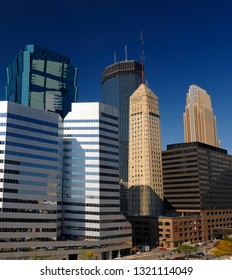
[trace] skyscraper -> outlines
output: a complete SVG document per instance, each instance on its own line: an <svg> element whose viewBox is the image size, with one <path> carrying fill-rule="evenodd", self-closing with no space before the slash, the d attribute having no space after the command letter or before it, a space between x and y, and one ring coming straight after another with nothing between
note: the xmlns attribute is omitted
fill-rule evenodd
<svg viewBox="0 0 232 280"><path fill-rule="evenodd" d="M200 238L204 240L208 240L215 237L219 232L219 235L227 234L231 234L232 222L232 156L227 154L226 150L198 142L192 142L190 143L183 143L168 145L167 150L162 152L163 166L163 178L165 209L170 215L169 220L174 216L180 216L183 218L191 218L195 216L198 219L194 221L175 221L176 225L176 234L171 231L165 233L170 235L175 239L178 235L184 242L189 241L195 241ZM163 226L163 230L160 234L165 234ZM195 233L199 234L198 238Z"/></svg>
<svg viewBox="0 0 232 280"><path fill-rule="evenodd" d="M63 119L71 109L71 103L77 101L77 76L78 70L70 64L70 59L65 56L44 48L34 45L26 45L18 54L7 68L6 100L16 103L48 111L56 112L60 114Z"/></svg>
<svg viewBox="0 0 232 280"><path fill-rule="evenodd" d="M122 181L128 182L128 153L129 131L129 99L131 95L138 87L141 83L142 77L142 65L134 60L125 61L117 62L112 65L108 66L104 71L102 77L102 87L103 103L113 106L118 109L119 115L119 176Z"/></svg>
<svg viewBox="0 0 232 280"><path fill-rule="evenodd" d="M192 142L190 143L185 143L168 145L166 151L163 151L163 171L164 193L166 204L166 209L181 212L198 212L201 210L213 210L232 209L232 157L228 155L226 150L211 146L198 142Z"/></svg>
<svg viewBox="0 0 232 280"><path fill-rule="evenodd" d="M59 126L61 119L59 115L50 112L38 110L34 108L24 106L6 101L1 101L0 106L1 110L0 115L0 229L0 242L7 244L14 242L14 247L20 250L31 240L30 246L33 247L39 242L54 241L61 235L61 215L62 167L62 141L59 135Z"/></svg>
<svg viewBox="0 0 232 280"><path fill-rule="evenodd" d="M130 117L129 140L129 179L128 184L129 190L128 213L132 216L156 216L162 214L163 206L163 189L162 166L162 150L161 143L160 122L158 100L157 96L144 84L141 84L130 98Z"/></svg>
<svg viewBox="0 0 232 280"><path fill-rule="evenodd" d="M217 137L216 124L216 119L213 113L213 109L212 109L210 96L206 92L206 91L195 85L191 85L187 94L185 110L184 117L184 122L185 142L194 142L196 141L200 142L217 147L219 147L220 143Z"/></svg>
<svg viewBox="0 0 232 280"><path fill-rule="evenodd" d="M95 258L107 259L118 256L118 252L125 253L131 249L131 225L120 212L118 153L118 119L116 109L109 106L97 103L73 104L73 111L68 114L63 123L59 114L38 109L2 100L0 104L0 259L35 258L56 258L74 259L81 258L85 246L91 247L95 254Z"/></svg>
<svg viewBox="0 0 232 280"><path fill-rule="evenodd" d="M126 220L124 216L120 214L119 177L118 131L118 119L117 110L111 106L100 103L72 103L72 110L64 120L64 151L63 166L64 170L63 187L63 215L64 213L63 232L66 235L72 235L82 239L97 240L104 243L107 240L114 244L128 241L131 241L131 225Z"/></svg>

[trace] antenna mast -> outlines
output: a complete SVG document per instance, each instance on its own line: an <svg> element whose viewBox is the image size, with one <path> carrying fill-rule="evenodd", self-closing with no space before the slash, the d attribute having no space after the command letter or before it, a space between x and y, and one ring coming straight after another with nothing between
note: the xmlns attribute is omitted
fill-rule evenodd
<svg viewBox="0 0 232 280"><path fill-rule="evenodd" d="M125 45L125 61L129 60L127 58L127 45Z"/></svg>
<svg viewBox="0 0 232 280"><path fill-rule="evenodd" d="M145 58L144 51L144 42L142 30L141 29L140 41L141 39L142 51L142 59L141 57L142 61L142 83L143 85L145 81L144 74L144 62Z"/></svg>

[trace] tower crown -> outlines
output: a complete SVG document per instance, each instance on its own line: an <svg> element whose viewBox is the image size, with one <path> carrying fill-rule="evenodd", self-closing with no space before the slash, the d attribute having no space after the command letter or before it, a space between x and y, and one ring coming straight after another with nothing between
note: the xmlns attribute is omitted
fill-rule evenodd
<svg viewBox="0 0 232 280"><path fill-rule="evenodd" d="M141 96L142 95L146 95L157 98L158 100L158 97L150 90L146 84L142 83L136 90L132 95L131 97Z"/></svg>

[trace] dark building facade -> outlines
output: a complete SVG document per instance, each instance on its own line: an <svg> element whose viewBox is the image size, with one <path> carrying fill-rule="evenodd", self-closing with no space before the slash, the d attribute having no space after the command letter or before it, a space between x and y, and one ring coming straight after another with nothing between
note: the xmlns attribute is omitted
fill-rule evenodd
<svg viewBox="0 0 232 280"><path fill-rule="evenodd" d="M120 179L124 182L128 182L128 153L129 131L129 99L133 92L138 88L142 81L142 65L134 60L125 61L117 62L110 66L106 67L102 75L102 103L110 105L118 109L119 115L119 147Z"/></svg>
<svg viewBox="0 0 232 280"><path fill-rule="evenodd" d="M198 240L207 240L224 236L232 231L232 156L227 154L226 150L198 142L176 144L168 145L167 150L162 152L163 172L164 198L164 205L167 217L159 217L160 243L167 237L162 232L169 234L168 239L172 247L176 246L183 242L195 242ZM184 223L184 228L180 227L181 223ZM165 225L168 219L169 224ZM190 220L195 218L195 222Z"/></svg>
<svg viewBox="0 0 232 280"><path fill-rule="evenodd" d="M228 155L226 150L218 148L197 142L190 143L168 145L167 150L162 152L163 164L164 196L165 202L165 208L168 210L173 210L180 212L198 212L202 210L214 210L232 209L232 156Z"/></svg>
<svg viewBox="0 0 232 280"><path fill-rule="evenodd" d="M78 70L70 64L70 59L65 56L36 45L26 45L17 55L7 68L6 100L9 101L43 110L55 112L59 113L63 119L71 109L71 103L77 101L78 94L77 85L77 78Z"/></svg>
<svg viewBox="0 0 232 280"><path fill-rule="evenodd" d="M146 216L128 216L127 218L130 223L131 223L132 227L132 240L133 246L135 246L140 248L143 250L147 250L145 249L148 245L150 249L153 248L157 247L159 244L159 240L158 221L158 217Z"/></svg>

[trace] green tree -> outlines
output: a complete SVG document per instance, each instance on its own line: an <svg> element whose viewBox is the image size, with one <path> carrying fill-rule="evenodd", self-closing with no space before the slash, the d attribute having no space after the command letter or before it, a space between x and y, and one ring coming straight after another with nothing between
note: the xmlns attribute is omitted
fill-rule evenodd
<svg viewBox="0 0 232 280"><path fill-rule="evenodd" d="M183 244L179 246L178 249L180 251L185 253L186 255L186 257L192 253L192 252L196 252L197 250L198 249L194 247L189 245L183 245Z"/></svg>
<svg viewBox="0 0 232 280"><path fill-rule="evenodd" d="M170 246L170 241L166 240L165 239L165 243L168 249Z"/></svg>

